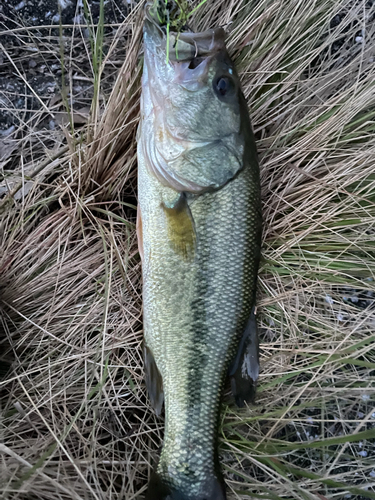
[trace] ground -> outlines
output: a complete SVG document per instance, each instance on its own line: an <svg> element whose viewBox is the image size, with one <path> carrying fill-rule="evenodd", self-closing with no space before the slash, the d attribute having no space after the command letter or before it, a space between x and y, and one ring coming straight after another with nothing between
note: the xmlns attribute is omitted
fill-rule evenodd
<svg viewBox="0 0 375 500"><path fill-rule="evenodd" d="M26 500L112 498L141 499L162 442L163 419L155 416L145 392L142 353L141 265L135 237L136 199L136 144L142 64L140 4L105 0L102 23L99 2L76 3L60 0L61 13L55 2L4 2L0 5L0 297L0 360L8 369L0 381L0 489L4 498ZM220 458L230 500L248 498L322 500L375 498L375 400L374 311L375 149L375 7L371 1L348 0L246 1L216 0L197 9L192 22L199 30L223 24L229 31L228 46L238 68L251 115L260 158L264 224L262 265L259 274L258 313L261 337L261 372L255 406L237 410L227 387L219 432Z"/></svg>

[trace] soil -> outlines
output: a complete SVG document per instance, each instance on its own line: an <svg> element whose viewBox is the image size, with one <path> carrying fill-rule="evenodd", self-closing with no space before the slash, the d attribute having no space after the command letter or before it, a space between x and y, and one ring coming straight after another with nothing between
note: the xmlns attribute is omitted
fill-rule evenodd
<svg viewBox="0 0 375 500"><path fill-rule="evenodd" d="M19 126L31 120L31 124L38 130L53 130L57 127L56 119L46 114L40 117L40 112L43 108L43 103L48 106L57 102L63 83L61 52L61 40L62 40L67 61L70 55L71 38L77 38L77 43L87 38L87 45L90 46L90 35L87 25L87 17L82 0L2 0L0 7L0 68L0 141L14 133ZM81 51L75 59L79 67L69 67L64 63L65 81L73 95L68 97L75 100L75 109L89 105L92 94L91 68L87 54L82 53L82 42L79 47ZM104 23L112 26L105 28L106 42L112 39L118 25L123 21L131 7L131 0L109 0L104 2ZM99 1L88 0L88 4L94 24L98 22L100 5ZM72 82L68 81L69 72L72 76ZM36 118L33 124L33 114Z"/></svg>

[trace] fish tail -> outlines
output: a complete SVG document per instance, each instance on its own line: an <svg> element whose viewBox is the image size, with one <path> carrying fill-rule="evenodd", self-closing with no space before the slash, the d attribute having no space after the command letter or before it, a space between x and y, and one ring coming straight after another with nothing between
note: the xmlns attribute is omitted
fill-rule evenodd
<svg viewBox="0 0 375 500"><path fill-rule="evenodd" d="M202 493L198 494L189 494L185 487L183 491L166 484L158 473L154 472L151 477L147 492L144 500L226 500L225 490L223 481L215 476L210 477L204 487Z"/></svg>

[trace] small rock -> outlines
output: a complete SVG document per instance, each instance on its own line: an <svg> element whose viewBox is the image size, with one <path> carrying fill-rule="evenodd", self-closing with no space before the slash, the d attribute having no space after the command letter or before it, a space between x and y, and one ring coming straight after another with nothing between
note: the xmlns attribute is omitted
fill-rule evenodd
<svg viewBox="0 0 375 500"><path fill-rule="evenodd" d="M329 294L326 294L325 299L325 300L327 303L332 305L334 302L332 298Z"/></svg>
<svg viewBox="0 0 375 500"><path fill-rule="evenodd" d="M15 129L15 127L13 124L12 126L5 130L1 130L0 133L1 136L6 137L13 133Z"/></svg>
<svg viewBox="0 0 375 500"><path fill-rule="evenodd" d="M63 10L69 6L71 5L71 1L69 0L58 0L58 3L61 9L62 10Z"/></svg>
<svg viewBox="0 0 375 500"><path fill-rule="evenodd" d="M74 24L79 24L77 25L81 24L82 17L81 14L77 14L79 15L74 16L73 21Z"/></svg>
<svg viewBox="0 0 375 500"><path fill-rule="evenodd" d="M21 2L14 7L14 8L16 11L20 10L25 7L25 3L26 2L22 1Z"/></svg>

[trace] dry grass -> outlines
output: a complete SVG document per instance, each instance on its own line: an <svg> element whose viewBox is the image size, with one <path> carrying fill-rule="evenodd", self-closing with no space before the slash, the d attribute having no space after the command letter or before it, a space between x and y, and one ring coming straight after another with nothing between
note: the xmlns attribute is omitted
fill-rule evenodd
<svg viewBox="0 0 375 500"><path fill-rule="evenodd" d="M239 411L226 395L221 430L221 456L230 498L303 499L375 498L375 376L374 331L375 113L375 7L369 2L346 0L299 0L247 2L215 0L215 10L209 1L195 13L194 26L199 29L220 24L230 24L229 47L238 64L252 116L261 161L264 210L264 259L260 273L259 302L262 331L262 370L256 406ZM43 101L43 107L21 119L19 126L2 146L3 190L0 237L2 358L12 362L11 372L1 381L0 484L4 499L141 499L162 438L162 422L154 416L146 398L140 346L142 338L140 264L134 232L136 193L136 133L140 79L141 6L137 6L114 35L95 38L105 48L103 58L79 28L68 29L63 48L66 89L58 100ZM73 79L82 76L83 53L93 59L90 95L73 99ZM62 60L58 35L45 39L43 56L48 62ZM51 132L39 125L52 114L71 122ZM23 56L8 49L8 67L18 68ZM75 108L77 102L87 118L79 120ZM340 14L342 23L330 28L330 21ZM8 33L10 37L22 37L22 29Z"/></svg>

